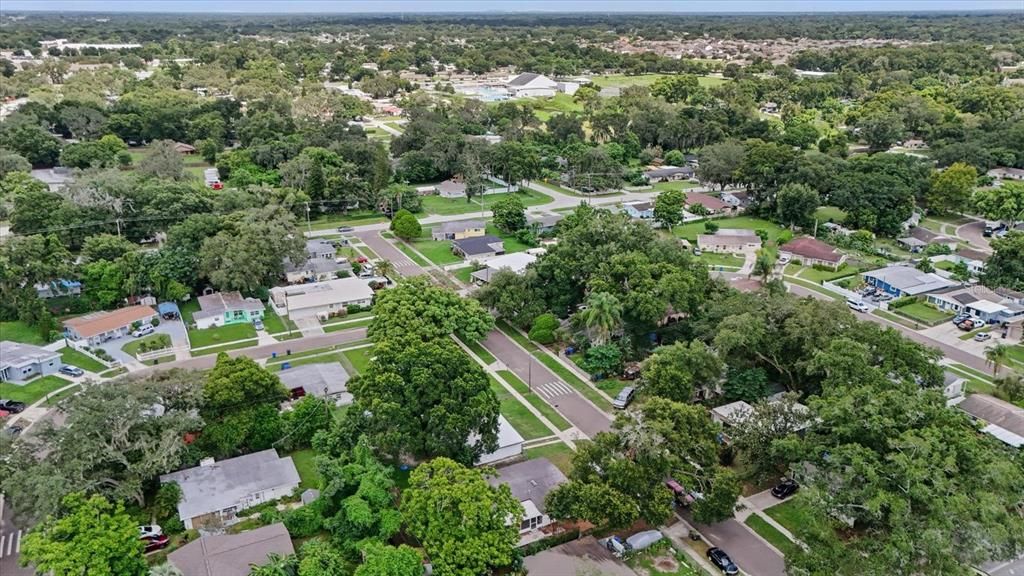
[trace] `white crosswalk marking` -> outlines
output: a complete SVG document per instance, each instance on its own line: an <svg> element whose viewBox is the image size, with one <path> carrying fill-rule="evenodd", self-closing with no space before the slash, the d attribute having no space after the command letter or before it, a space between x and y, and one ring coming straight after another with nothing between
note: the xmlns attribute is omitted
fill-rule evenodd
<svg viewBox="0 0 1024 576"><path fill-rule="evenodd" d="M7 536L5 535L0 535L0 558L4 558L4 548L6 541Z"/></svg>
<svg viewBox="0 0 1024 576"><path fill-rule="evenodd" d="M20 552L20 539L22 535L22 530L18 530L17 534L8 534L0 535L0 558L9 557Z"/></svg>
<svg viewBox="0 0 1024 576"><path fill-rule="evenodd" d="M22 533L21 529L18 532L16 541L15 546L15 553L20 553L20 540Z"/></svg>
<svg viewBox="0 0 1024 576"><path fill-rule="evenodd" d="M574 393L574 390L568 386L560 382L550 382L536 387L537 393L546 398L553 398L553 397L566 395Z"/></svg>

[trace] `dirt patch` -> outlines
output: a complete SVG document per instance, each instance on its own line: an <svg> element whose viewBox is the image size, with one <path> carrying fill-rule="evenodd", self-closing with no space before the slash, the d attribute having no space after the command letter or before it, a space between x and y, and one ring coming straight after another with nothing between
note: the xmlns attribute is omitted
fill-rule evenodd
<svg viewBox="0 0 1024 576"><path fill-rule="evenodd" d="M668 573L676 573L679 569L679 563L675 558L669 555L662 555L653 559L653 565L659 572Z"/></svg>

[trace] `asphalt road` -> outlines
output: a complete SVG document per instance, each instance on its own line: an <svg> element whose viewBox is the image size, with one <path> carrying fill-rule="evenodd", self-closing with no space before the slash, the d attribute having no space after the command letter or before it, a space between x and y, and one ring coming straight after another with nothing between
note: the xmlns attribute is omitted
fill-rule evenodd
<svg viewBox="0 0 1024 576"><path fill-rule="evenodd" d="M407 256L388 241L380 236L375 230L355 233L370 249L380 257L391 262L397 273L405 277L411 277L426 274L426 271L414 262Z"/></svg>
<svg viewBox="0 0 1024 576"><path fill-rule="evenodd" d="M989 239L984 236L985 221L973 221L956 228L956 235L960 238L966 240L973 247L988 252L992 251Z"/></svg>
<svg viewBox="0 0 1024 576"><path fill-rule="evenodd" d="M14 524L12 520L13 513L8 504L4 501L3 508L0 512L1 517L0 522L0 576L31 576L36 573L32 569L20 567L18 563L21 539L24 535L25 529Z"/></svg>
<svg viewBox="0 0 1024 576"><path fill-rule="evenodd" d="M609 430L612 420L611 416L597 408L578 393L575 389L563 382L543 364L526 352L507 336L498 330L493 330L481 344L492 353L546 402L553 406L583 434L592 437L599 432Z"/></svg>
<svg viewBox="0 0 1024 576"><path fill-rule="evenodd" d="M783 557L760 539L744 525L735 519L728 519L712 525L695 523L687 511L682 511L681 516L698 530L711 545L718 547L725 551L745 574L752 576L785 576L785 562Z"/></svg>

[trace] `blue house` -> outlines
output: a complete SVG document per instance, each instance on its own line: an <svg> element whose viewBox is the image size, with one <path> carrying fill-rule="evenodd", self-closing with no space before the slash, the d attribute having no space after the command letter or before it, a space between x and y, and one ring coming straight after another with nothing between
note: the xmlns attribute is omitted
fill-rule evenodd
<svg viewBox="0 0 1024 576"><path fill-rule="evenodd" d="M631 203L623 203L623 209L631 218L638 219L650 219L654 217L654 207L652 202L633 202Z"/></svg>
<svg viewBox="0 0 1024 576"><path fill-rule="evenodd" d="M957 284L934 273L924 273L912 267L896 265L864 273L863 277L866 283L896 297L914 296L949 288Z"/></svg>

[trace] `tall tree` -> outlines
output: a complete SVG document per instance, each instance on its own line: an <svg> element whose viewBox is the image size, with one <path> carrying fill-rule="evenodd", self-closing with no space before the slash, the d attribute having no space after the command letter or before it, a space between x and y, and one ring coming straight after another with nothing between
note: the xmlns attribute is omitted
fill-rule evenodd
<svg viewBox="0 0 1024 576"><path fill-rule="evenodd" d="M790 226L806 226L811 223L814 212L819 206L820 201L818 192L808 186L801 184L786 184L779 188L777 199L777 207L776 214L781 223Z"/></svg>
<svg viewBox="0 0 1024 576"><path fill-rule="evenodd" d="M507 485L491 487L479 469L467 468L447 458L436 458L417 467L410 476L408 489L404 491L401 509L408 531L422 543L433 564L435 574L439 576L474 576L511 564L518 539L518 530L523 514L523 508L517 499L513 497Z"/></svg>
<svg viewBox="0 0 1024 576"><path fill-rule="evenodd" d="M374 318L369 327L368 335L376 341L398 342L403 341L429 341L455 334L464 339L474 341L482 338L494 327L494 319L480 305L476 300L461 298L453 291L438 287L422 278L404 279L396 288L381 292L376 297L374 307Z"/></svg>
<svg viewBox="0 0 1024 576"><path fill-rule="evenodd" d="M204 402L200 414L207 423L198 444L208 452L222 458L244 452L267 449L282 436L281 419L278 408L280 403L288 398L288 393L277 376L260 366L250 358L243 356L231 358L222 352L218 355L214 368L208 373L203 389Z"/></svg>
<svg viewBox="0 0 1024 576"><path fill-rule="evenodd" d="M977 172L974 167L958 161L943 170L933 173L931 180L931 187L927 196L929 206L935 210L941 212L962 213L969 205L977 179Z"/></svg>
<svg viewBox="0 0 1024 576"><path fill-rule="evenodd" d="M724 365L715 352L702 342L696 340L689 343L677 342L671 345L659 347L644 363L642 389L649 394L680 402L691 402L698 388L713 389L722 376Z"/></svg>
<svg viewBox="0 0 1024 576"><path fill-rule="evenodd" d="M235 214L226 219L223 230L212 237L205 240L199 254L201 272L220 290L238 290L251 295L263 288L274 284L284 274L284 261L286 257L293 261L301 261L306 257L303 236L297 229L294 216L276 205Z"/></svg>
<svg viewBox="0 0 1024 576"><path fill-rule="evenodd" d="M680 189L675 189L662 192L655 198L654 207L654 218L658 222L665 228L670 230L675 226L682 222L683 216L683 210L686 199L686 194Z"/></svg>
<svg viewBox="0 0 1024 576"><path fill-rule="evenodd" d="M621 326L623 310L622 304L613 294L601 292L589 294L586 300L586 308L576 313L572 320L580 326L595 345L601 345L609 341L612 333Z"/></svg>
<svg viewBox="0 0 1024 576"><path fill-rule="evenodd" d="M518 196L512 195L492 205L493 220L495 225L500 229L506 232L511 233L526 227L526 221L525 208Z"/></svg>
<svg viewBox="0 0 1024 576"><path fill-rule="evenodd" d="M34 565L36 570L59 576L78 576L84 574L103 576L144 576L148 571L142 555L142 545L139 539L137 525L121 504L112 504L100 494L87 497L80 492L64 497L59 514L50 517L30 531L21 542L20 562L23 566Z"/></svg>
<svg viewBox="0 0 1024 576"><path fill-rule="evenodd" d="M1024 232L1013 231L1003 238L994 239L991 243L994 252L987 262L981 280L987 285L993 288L1004 287L1016 290L1024 290Z"/></svg>

